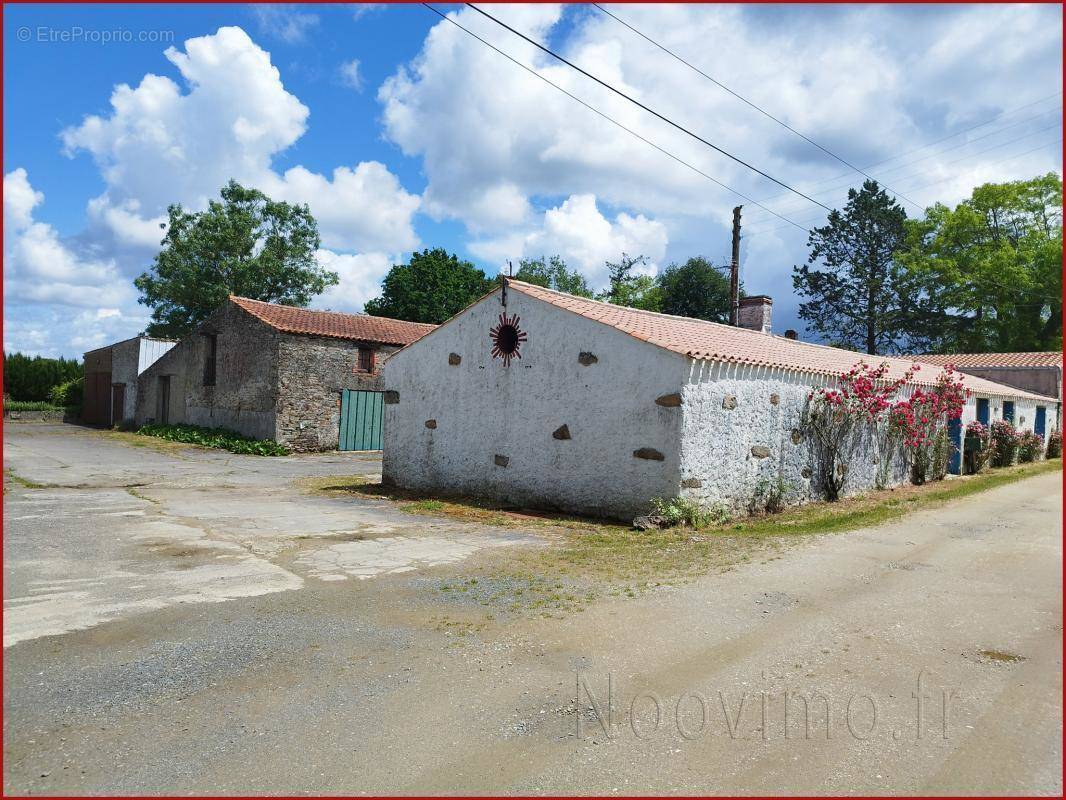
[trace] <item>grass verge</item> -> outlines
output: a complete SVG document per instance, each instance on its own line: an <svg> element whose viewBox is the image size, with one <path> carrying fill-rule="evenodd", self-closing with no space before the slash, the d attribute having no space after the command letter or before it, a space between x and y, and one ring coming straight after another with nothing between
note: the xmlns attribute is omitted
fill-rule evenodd
<svg viewBox="0 0 1066 800"><path fill-rule="evenodd" d="M467 568L462 576L440 583L441 594L464 611L480 609L491 619L501 615L553 616L581 610L602 596L635 597L650 590L688 581L711 572L724 572L746 562L778 558L782 549L805 535L833 533L879 525L920 509L929 508L1027 478L1063 469L1060 460L1014 466L922 486L907 486L850 498L832 504L820 503L790 508L778 514L747 518L703 529L679 528L638 532L623 524L550 513L514 509L482 498L429 496L369 482L362 476L306 479L302 484L307 490L333 496L359 496L391 500L403 511L508 528L539 528L556 535L556 546L510 550L495 562Z"/></svg>

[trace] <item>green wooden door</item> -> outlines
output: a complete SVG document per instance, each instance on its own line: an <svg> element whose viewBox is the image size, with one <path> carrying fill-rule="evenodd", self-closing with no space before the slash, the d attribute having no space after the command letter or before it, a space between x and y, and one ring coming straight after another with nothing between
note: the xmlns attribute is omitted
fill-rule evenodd
<svg viewBox="0 0 1066 800"><path fill-rule="evenodd" d="M339 443L338 450L381 450L381 437L383 414L383 392L343 390L341 401Z"/></svg>

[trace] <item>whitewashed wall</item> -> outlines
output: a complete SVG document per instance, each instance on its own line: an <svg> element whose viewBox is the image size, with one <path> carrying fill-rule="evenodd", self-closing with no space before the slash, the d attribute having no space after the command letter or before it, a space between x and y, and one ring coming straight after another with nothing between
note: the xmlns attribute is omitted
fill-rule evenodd
<svg viewBox="0 0 1066 800"><path fill-rule="evenodd" d="M684 421L681 448L681 494L705 505L720 503L733 510L746 509L760 487L783 486L787 503L800 503L823 498L813 446L801 427L803 410L812 387L828 385L826 379L812 374L693 361L683 393ZM843 493L849 496L883 486L901 485L909 480L908 468L897 452L883 451L884 439L871 432L858 440L847 461L849 469ZM1020 430L1033 430L1037 401L1015 398L1015 425ZM968 397L961 421L963 426L976 419L977 396ZM1002 418L1003 397L990 397L990 421ZM1047 407L1047 432L1058 426L1056 406L1049 403ZM913 389L905 386L895 397L906 398Z"/></svg>
<svg viewBox="0 0 1066 800"><path fill-rule="evenodd" d="M679 391L688 361L604 325L511 290L506 311L520 316L519 327L529 335L518 358L507 367L492 357L489 332L503 310L498 291L421 340L390 357L383 365L385 388L399 393L398 404L385 404L383 466L385 478L405 487L495 497L518 504L534 504L581 512L623 517L644 512L652 497L676 495L679 485L681 408L656 405L657 397ZM639 448L653 448L664 454L663 462L634 457ZM571 440L556 440L552 432L567 424ZM597 363L586 366L579 362L581 352L594 353ZM448 364L452 352L462 357L459 365ZM495 464L497 454L508 459L505 467Z"/></svg>

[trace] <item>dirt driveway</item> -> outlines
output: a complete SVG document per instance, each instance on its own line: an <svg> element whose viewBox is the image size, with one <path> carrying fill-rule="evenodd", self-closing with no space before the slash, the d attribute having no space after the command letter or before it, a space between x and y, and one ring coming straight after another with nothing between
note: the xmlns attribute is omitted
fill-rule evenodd
<svg viewBox="0 0 1066 800"><path fill-rule="evenodd" d="M192 450L157 450L62 426L5 426L4 645L4 786L8 793L834 793L1053 793L1061 791L1061 475L1043 475L872 529L804 539L783 550L761 552L730 570L638 596L599 597L582 611L546 617L494 609L471 582L482 568L555 543L542 529L496 528L406 514L380 499L309 496L295 482L311 476L375 474L377 459L352 454L266 459Z"/></svg>

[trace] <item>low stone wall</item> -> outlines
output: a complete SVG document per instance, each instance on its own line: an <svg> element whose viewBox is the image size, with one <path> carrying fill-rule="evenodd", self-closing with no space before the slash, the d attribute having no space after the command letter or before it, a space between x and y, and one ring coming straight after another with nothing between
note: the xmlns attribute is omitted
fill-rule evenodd
<svg viewBox="0 0 1066 800"><path fill-rule="evenodd" d="M80 422L78 412L62 409L46 410L17 411L5 409L3 416L5 422L59 422L76 423Z"/></svg>

